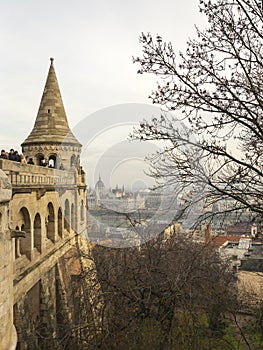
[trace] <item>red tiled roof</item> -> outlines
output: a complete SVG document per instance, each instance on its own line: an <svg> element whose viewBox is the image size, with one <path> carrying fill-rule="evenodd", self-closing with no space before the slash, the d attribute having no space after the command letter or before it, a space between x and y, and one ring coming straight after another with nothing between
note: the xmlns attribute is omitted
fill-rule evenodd
<svg viewBox="0 0 263 350"><path fill-rule="evenodd" d="M208 241L208 245L209 244L214 247L217 248L221 247L224 243L228 241L231 242L239 242L240 238L244 238L239 235L237 236L211 236Z"/></svg>

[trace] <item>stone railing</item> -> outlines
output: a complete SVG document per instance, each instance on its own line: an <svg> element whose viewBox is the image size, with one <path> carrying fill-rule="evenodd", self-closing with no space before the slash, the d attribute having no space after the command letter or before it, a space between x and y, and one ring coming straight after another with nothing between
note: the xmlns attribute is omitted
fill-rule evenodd
<svg viewBox="0 0 263 350"><path fill-rule="evenodd" d="M69 171L43 167L37 165L23 164L18 162L0 159L0 168L8 177L13 187L32 186L40 185L43 186L53 186L72 185L77 184L78 179L77 177L77 173L75 169Z"/></svg>

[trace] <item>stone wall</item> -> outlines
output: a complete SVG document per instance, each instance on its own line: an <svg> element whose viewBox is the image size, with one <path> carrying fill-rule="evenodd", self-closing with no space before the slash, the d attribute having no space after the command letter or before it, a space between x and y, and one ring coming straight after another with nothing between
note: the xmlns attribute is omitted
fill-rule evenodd
<svg viewBox="0 0 263 350"><path fill-rule="evenodd" d="M60 273L60 268L57 264L41 275L41 279L37 281L33 287L17 301L14 307L14 320L18 336L18 350L37 349L60 349L58 333L59 328L69 324L69 319L70 311L65 300L67 300L66 294L72 295L69 287L67 291L60 286L64 284L64 278L66 281L68 277L64 271ZM61 317L63 309L67 311L63 313L63 318Z"/></svg>
<svg viewBox="0 0 263 350"><path fill-rule="evenodd" d="M11 350L16 348L16 333L13 324L13 276L12 253L12 246L11 233L8 226L9 220L9 203L12 194L11 185L4 173L0 169L0 350Z"/></svg>
<svg viewBox="0 0 263 350"><path fill-rule="evenodd" d="M70 334L74 326L74 305L71 284L71 275L65 267L64 255L76 245L78 234L86 234L86 191L85 178L79 168L79 172L75 169L68 171L57 170L31 165L26 165L6 160L0 160L0 350L15 350L18 336L17 350L34 349L65 348L59 342L64 335L65 329Z"/></svg>
<svg viewBox="0 0 263 350"><path fill-rule="evenodd" d="M68 250L56 260L55 264L45 272L41 272L41 277L29 291L20 296L14 306L14 320L18 336L18 350L51 349L63 350L66 349L95 349L88 344L95 343L100 321L99 310L102 306L101 300L98 300L98 283L94 283L96 278L96 270L90 264L91 259L83 256L83 249L80 253L79 243L78 239L74 244L68 245ZM83 258L85 262L83 266Z"/></svg>

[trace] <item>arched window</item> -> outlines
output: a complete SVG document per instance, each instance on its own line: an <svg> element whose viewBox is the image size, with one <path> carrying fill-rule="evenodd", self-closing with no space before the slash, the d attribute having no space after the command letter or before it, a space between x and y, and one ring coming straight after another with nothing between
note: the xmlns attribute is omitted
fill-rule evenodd
<svg viewBox="0 0 263 350"><path fill-rule="evenodd" d="M56 159L56 155L50 155L48 161L48 167L52 168L56 168L57 166Z"/></svg>
<svg viewBox="0 0 263 350"><path fill-rule="evenodd" d="M65 203L64 220L64 229L69 232L70 232L70 208L68 199L66 199Z"/></svg>
<svg viewBox="0 0 263 350"><path fill-rule="evenodd" d="M76 167L77 165L77 158L75 154L74 153L71 157L70 167L71 166L72 167Z"/></svg>
<svg viewBox="0 0 263 350"><path fill-rule="evenodd" d="M50 202L47 207L47 216L46 220L47 228L47 238L51 240L53 242L55 242L55 223L54 208L53 204Z"/></svg>
<svg viewBox="0 0 263 350"><path fill-rule="evenodd" d="M71 227L74 231L76 229L75 224L75 207L73 203L71 205Z"/></svg>
<svg viewBox="0 0 263 350"><path fill-rule="evenodd" d="M36 214L34 221L34 248L36 248L40 253L41 251L41 243L42 239L41 234L41 219L39 214Z"/></svg>
<svg viewBox="0 0 263 350"><path fill-rule="evenodd" d="M58 234L60 238L62 238L63 226L62 214L62 210L63 209L59 208L58 213Z"/></svg>
<svg viewBox="0 0 263 350"><path fill-rule="evenodd" d="M37 165L43 165L43 162L45 158L43 154L38 154L36 157L37 161Z"/></svg>
<svg viewBox="0 0 263 350"><path fill-rule="evenodd" d="M21 224L21 231L25 231L25 238L21 238L20 243L20 253L26 255L30 260L31 258L31 240L32 242L31 233L31 224L29 212L27 208L23 207L22 207L19 212L18 218Z"/></svg>

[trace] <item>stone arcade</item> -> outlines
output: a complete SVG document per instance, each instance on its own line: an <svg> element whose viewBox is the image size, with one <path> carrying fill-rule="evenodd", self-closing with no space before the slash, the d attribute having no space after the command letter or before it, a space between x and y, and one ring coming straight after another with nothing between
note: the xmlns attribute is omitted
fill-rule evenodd
<svg viewBox="0 0 263 350"><path fill-rule="evenodd" d="M66 323L71 316L70 312L63 312L59 309L68 308L65 277L65 256L77 243L80 236L86 236L86 189L85 176L79 161L81 146L69 128L53 64L52 59L36 120L33 129L22 145L22 150L27 159L32 158L35 165L18 163L0 158L0 231L0 318L1 322L0 333L0 350L27 349L32 329L38 325L42 325L41 331L44 337L47 329L55 334L59 315ZM42 348L35 337L31 342L31 348ZM51 167L39 166L44 158ZM58 170L62 162L64 170Z"/></svg>

